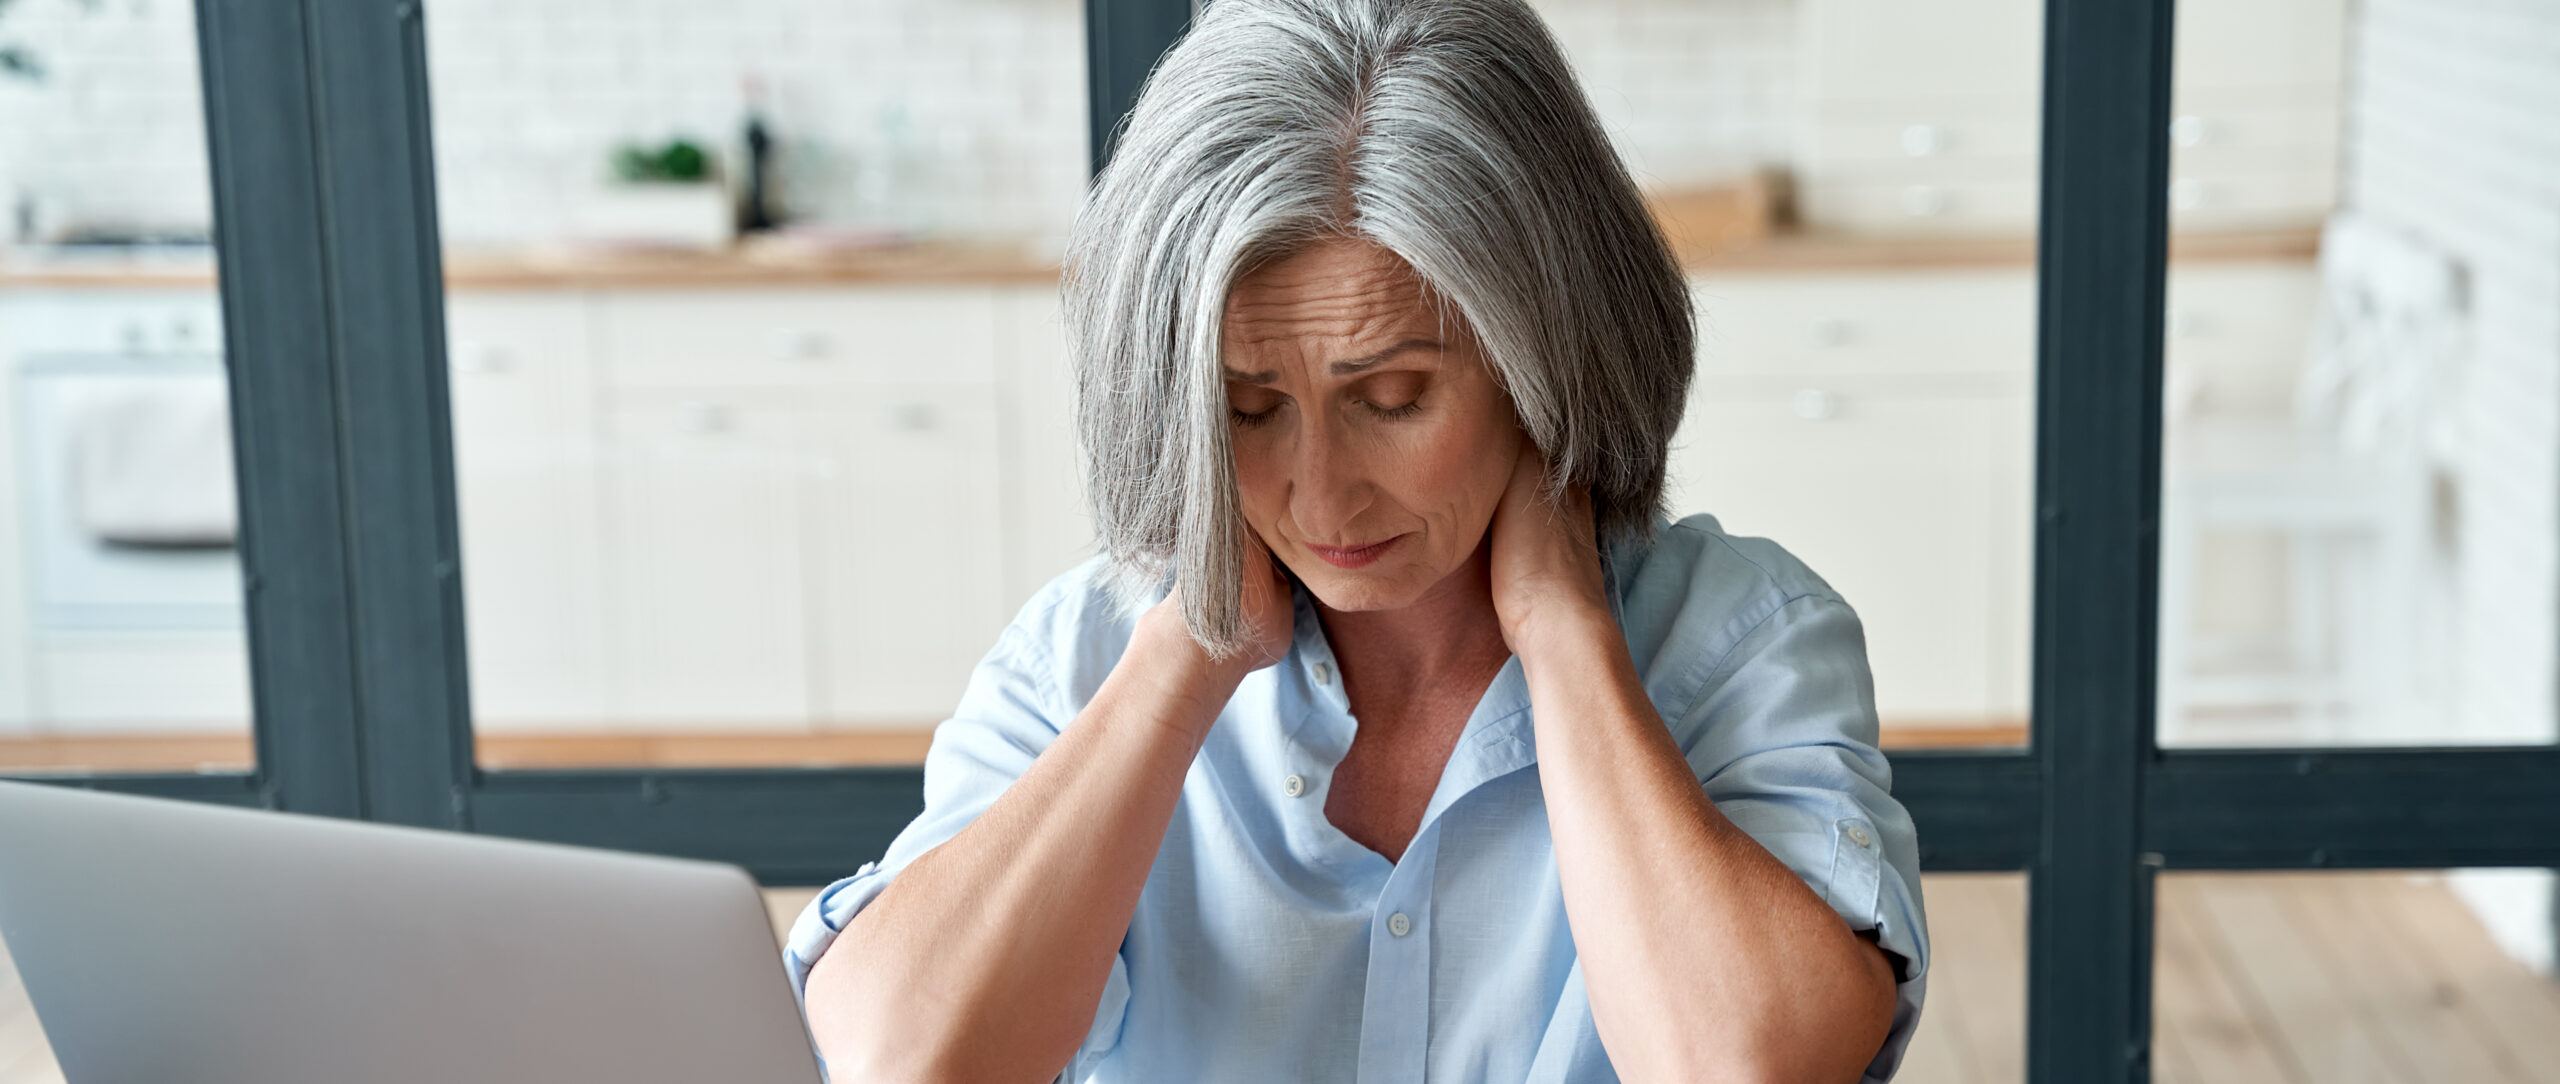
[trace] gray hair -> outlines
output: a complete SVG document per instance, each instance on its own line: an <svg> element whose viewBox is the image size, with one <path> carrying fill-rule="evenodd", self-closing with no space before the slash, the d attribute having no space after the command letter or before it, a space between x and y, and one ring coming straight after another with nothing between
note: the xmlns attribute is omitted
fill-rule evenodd
<svg viewBox="0 0 2560 1084"><path fill-rule="evenodd" d="M1649 540L1662 507L1668 444L1682 417L1694 366L1692 309L1685 277L1547 28L1523 0L1212 0L1151 74L1073 226L1060 289L1074 372L1083 476L1118 604L1132 610L1181 582L1185 627L1214 657L1229 657L1249 642L1241 596L1245 536L1232 458L1221 344L1225 300L1236 281L1259 266L1326 238L1361 237L1398 254L1468 324L1529 435L1550 460L1549 493L1575 482L1591 489L1601 540Z"/></svg>

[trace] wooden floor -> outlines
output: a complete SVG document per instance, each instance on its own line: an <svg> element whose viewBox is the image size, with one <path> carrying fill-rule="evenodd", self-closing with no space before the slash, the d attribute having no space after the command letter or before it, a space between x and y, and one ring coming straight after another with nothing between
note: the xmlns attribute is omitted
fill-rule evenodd
<svg viewBox="0 0 2560 1084"><path fill-rule="evenodd" d="M2560 986L2508 960L2436 875L2352 873L2303 875L2177 875L2162 878L2158 894L2154 1080L2169 1084L2272 1082L2287 1084L2526 1084L2560 1080ZM2023 1080L2023 880L2015 875L1932 875L1924 887L1936 955L1921 1030L1897 1079L1904 1084L2006 1084ZM0 1084L59 1084L63 1080L4 952L0 950ZM805 888L767 892L776 928L783 930L812 893Z"/></svg>

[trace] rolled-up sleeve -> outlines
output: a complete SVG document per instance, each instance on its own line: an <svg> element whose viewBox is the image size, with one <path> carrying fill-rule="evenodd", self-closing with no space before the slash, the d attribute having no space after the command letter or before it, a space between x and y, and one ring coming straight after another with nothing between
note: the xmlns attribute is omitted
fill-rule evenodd
<svg viewBox="0 0 2560 1084"><path fill-rule="evenodd" d="M1891 1078L1918 1022L1929 958L1915 828L1903 806L1890 793L1890 765L1877 747L1878 729L1861 625L1850 607L1835 596L1805 595L1780 603L1739 638L1715 667L1700 696L1674 730L1716 809L1801 877L1854 931L1874 931L1878 945L1899 959L1897 999L1891 1031L1863 1079L1880 1082Z"/></svg>
<svg viewBox="0 0 2560 1084"><path fill-rule="evenodd" d="M796 1000L807 1014L806 985L811 969L856 915L878 897L904 868L972 823L1020 776L1072 718L1056 681L1050 637L1057 635L1057 617L1036 597L1000 636L997 643L974 669L953 715L936 727L923 764L924 810L892 840L884 855L823 888L796 918L785 937L782 956ZM1129 992L1125 955L1116 958L1092 1027L1062 1080L1078 1080L1116 1043Z"/></svg>

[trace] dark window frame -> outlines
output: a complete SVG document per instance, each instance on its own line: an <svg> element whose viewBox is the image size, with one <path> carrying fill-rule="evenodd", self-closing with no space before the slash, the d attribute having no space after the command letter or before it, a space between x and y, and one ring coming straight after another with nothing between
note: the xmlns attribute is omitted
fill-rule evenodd
<svg viewBox="0 0 2560 1084"><path fill-rule="evenodd" d="M64 784L732 861L769 884L819 884L876 856L921 807L921 769L483 771L472 760L426 73L419 0L196 0L238 459L257 762L250 773L41 775ZM2035 1082L2148 1079L2152 886L2158 871L2560 865L2560 747L2161 751L2153 733L2171 0L2047 0L2038 282L2034 695L2028 750L1893 754L1897 794L1920 823L1924 866L1933 871L2025 871L2029 876L2028 1067ZM1093 156L1099 164L1154 60L1189 22L1189 0L1087 0Z"/></svg>

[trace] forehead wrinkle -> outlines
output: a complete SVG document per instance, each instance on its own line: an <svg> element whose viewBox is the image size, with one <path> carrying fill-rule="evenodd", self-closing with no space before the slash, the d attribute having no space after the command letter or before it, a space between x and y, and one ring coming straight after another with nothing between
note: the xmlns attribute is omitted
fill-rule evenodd
<svg viewBox="0 0 2560 1084"><path fill-rule="evenodd" d="M1420 290L1409 283L1329 283L1323 292L1272 298L1263 290L1239 289L1230 299L1226 323L1229 340L1243 345L1282 340L1328 339L1355 340L1372 336L1404 337L1402 332L1428 324L1436 331L1439 321Z"/></svg>

